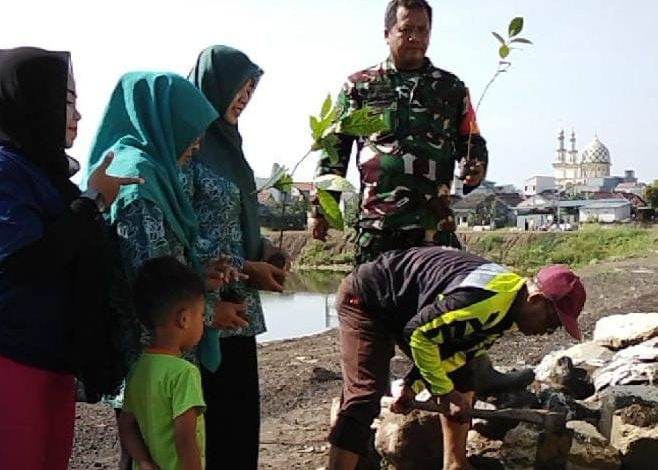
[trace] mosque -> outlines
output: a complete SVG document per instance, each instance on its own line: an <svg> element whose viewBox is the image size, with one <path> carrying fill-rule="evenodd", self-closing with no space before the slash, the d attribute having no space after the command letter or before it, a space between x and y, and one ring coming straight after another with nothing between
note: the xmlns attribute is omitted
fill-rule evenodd
<svg viewBox="0 0 658 470"><path fill-rule="evenodd" d="M576 138L575 131L572 130L570 140L570 150L565 149L565 135L564 130L560 130L558 137L558 148L556 152L556 159L553 164L554 172L555 184L559 187L563 189L578 185L587 184L588 180L601 178L601 179L610 177L611 165L611 157L609 149L595 136L593 141L585 148L579 158L576 146Z"/></svg>

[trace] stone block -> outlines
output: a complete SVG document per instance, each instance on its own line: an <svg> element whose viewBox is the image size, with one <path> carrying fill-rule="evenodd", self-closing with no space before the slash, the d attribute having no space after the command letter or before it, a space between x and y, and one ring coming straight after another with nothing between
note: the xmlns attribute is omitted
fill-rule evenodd
<svg viewBox="0 0 658 470"><path fill-rule="evenodd" d="M658 457L658 387L650 386L627 386L623 387L612 387L606 390L602 397L602 419L599 427L603 435L609 438L611 444L621 452L623 468L627 468L635 470L652 470L657 467Z"/></svg>
<svg viewBox="0 0 658 470"><path fill-rule="evenodd" d="M658 313L629 313L605 317L598 321L595 328L593 339L597 344L615 349L620 349L635 345L646 341L654 337L658 336Z"/></svg>
<svg viewBox="0 0 658 470"><path fill-rule="evenodd" d="M567 470L589 470L593 469L602 470L615 470L619 469L621 461L620 452L606 440L593 425L584 421L571 421L567 423L567 428L573 430L574 434L571 448L569 454L567 465Z"/></svg>

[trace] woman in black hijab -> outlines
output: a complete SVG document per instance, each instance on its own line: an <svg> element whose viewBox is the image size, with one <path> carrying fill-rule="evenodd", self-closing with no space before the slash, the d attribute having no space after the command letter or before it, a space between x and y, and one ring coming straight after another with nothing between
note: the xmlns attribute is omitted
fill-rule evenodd
<svg viewBox="0 0 658 470"><path fill-rule="evenodd" d="M91 364L89 355L81 353L80 332L90 325L89 319L100 318L99 300L106 301L107 280L105 267L92 265L103 259L97 249L103 226L99 214L116 196L121 185L138 182L133 178L115 178L105 174L111 154L91 178L88 190L83 194L68 180L72 160L64 152L74 141L80 116L75 107L76 93L68 53L46 51L34 48L0 49L0 424L0 468L16 470L63 470L67 469L73 438L75 389L74 375L84 376Z"/></svg>

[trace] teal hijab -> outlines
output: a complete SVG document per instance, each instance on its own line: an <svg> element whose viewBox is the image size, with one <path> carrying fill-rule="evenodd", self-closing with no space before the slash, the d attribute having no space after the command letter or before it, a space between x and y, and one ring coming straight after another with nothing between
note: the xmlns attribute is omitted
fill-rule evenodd
<svg viewBox="0 0 658 470"><path fill-rule="evenodd" d="M198 221L191 202L180 183L181 171L177 160L218 116L213 106L196 87L184 78L173 73L133 72L122 76L112 95L91 150L88 167L88 175L97 167L108 151L114 151L114 159L108 170L109 174L120 176L140 176L146 181L143 185L123 186L110 211L110 220L113 224L122 209L137 199L149 200L163 211L166 222L186 249L190 263L201 274L202 267L194 252L193 246L198 232ZM221 359L218 330L206 328L197 350L201 363L212 372L217 370Z"/></svg>
<svg viewBox="0 0 658 470"><path fill-rule="evenodd" d="M200 150L194 158L202 162L219 175L231 181L241 190L241 224L243 235L244 258L251 260L259 260L262 256L262 245L258 215L258 205L254 175L253 171L246 159L242 149L242 139L237 126L228 123L224 118L220 117L209 127ZM239 50L226 46L217 45L208 48L201 52L190 74L190 80L200 89L214 106L220 116L224 115L237 92L251 79L255 85L264 72Z"/></svg>
<svg viewBox="0 0 658 470"><path fill-rule="evenodd" d="M113 92L91 150L88 167L89 174L96 168L108 151L114 151L114 159L108 170L109 174L120 176L139 176L145 180L145 184L124 186L110 209L110 221L114 223L119 212L133 201L140 198L151 201L163 211L166 222L189 253L193 257L193 246L198 230L198 222L191 203L179 181L181 171L177 160L219 115L204 96L184 78L172 73L146 72L132 72L122 76ZM194 257L192 262L198 265Z"/></svg>

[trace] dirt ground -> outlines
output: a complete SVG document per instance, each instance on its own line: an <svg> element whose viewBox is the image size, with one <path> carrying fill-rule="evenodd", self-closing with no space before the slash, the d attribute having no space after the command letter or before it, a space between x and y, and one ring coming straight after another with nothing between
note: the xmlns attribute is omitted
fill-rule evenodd
<svg viewBox="0 0 658 470"><path fill-rule="evenodd" d="M319 470L326 466L328 450L326 439L329 429L329 411L332 398L340 395L340 372L338 339L337 332L333 330L319 335L297 339L270 343L260 346L261 388L262 398L261 469L294 470ZM658 255L650 258L592 265L579 271L588 289L588 299L581 323L586 336L591 337L595 323L601 317L616 313L643 312L658 312ZM76 418L76 441L70 470L116 469L118 458L118 440L112 411L102 405L79 405ZM547 352L571 345L573 341L562 330L550 337L525 337L517 333L506 336L489 351L495 364L511 366L535 365ZM396 357L393 364L394 374L401 374L406 368L405 359Z"/></svg>

